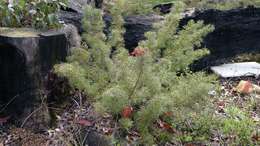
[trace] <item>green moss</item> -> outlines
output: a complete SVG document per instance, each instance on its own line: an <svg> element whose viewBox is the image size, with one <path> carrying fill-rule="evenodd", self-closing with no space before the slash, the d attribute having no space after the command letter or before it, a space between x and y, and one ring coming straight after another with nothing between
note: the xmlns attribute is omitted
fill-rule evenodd
<svg viewBox="0 0 260 146"><path fill-rule="evenodd" d="M27 28L13 28L1 27L0 30L0 35L4 36L13 37L40 37L38 36L40 32L37 31L33 29Z"/></svg>
<svg viewBox="0 0 260 146"><path fill-rule="evenodd" d="M259 62L260 64L260 54L252 53L245 53L247 54L242 54L238 55L232 59L234 62L251 62L251 61L255 62Z"/></svg>

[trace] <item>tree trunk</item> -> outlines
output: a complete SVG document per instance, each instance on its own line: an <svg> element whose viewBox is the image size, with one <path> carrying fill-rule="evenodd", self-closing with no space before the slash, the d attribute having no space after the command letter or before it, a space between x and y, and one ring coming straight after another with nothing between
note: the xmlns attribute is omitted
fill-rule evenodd
<svg viewBox="0 0 260 146"><path fill-rule="evenodd" d="M12 120L19 124L33 128L39 129L44 128L47 126L49 120L47 107L43 105L44 96L41 92L44 90L43 81L45 76L55 63L59 63L60 61L64 61L68 51L67 42L65 34L58 32L37 32L31 29L14 29L0 28L0 65L1 69L0 76L0 115L10 116Z"/></svg>

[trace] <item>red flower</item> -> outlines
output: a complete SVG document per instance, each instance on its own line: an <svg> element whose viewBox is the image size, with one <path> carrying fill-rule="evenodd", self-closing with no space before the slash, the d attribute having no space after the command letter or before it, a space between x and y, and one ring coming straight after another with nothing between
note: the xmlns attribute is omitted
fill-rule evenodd
<svg viewBox="0 0 260 146"><path fill-rule="evenodd" d="M136 47L138 48L135 48L133 52L130 53L131 56L140 57L138 56L143 56L145 53L145 49L140 47Z"/></svg>
<svg viewBox="0 0 260 146"><path fill-rule="evenodd" d="M130 118L133 112L133 108L131 106L127 106L125 107L124 107L121 113L121 116L124 118Z"/></svg>

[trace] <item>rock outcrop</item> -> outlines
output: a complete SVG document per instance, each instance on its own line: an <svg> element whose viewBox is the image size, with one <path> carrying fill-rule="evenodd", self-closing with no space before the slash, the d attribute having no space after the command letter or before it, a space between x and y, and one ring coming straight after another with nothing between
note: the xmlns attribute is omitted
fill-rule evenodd
<svg viewBox="0 0 260 146"><path fill-rule="evenodd" d="M125 25L126 32L124 36L126 49L127 48L130 49L130 50L137 46L139 41L145 39L144 33L151 30L154 23L158 22L163 20L163 17L158 15L152 15L140 16L136 15L138 16L130 16L125 18Z"/></svg>
<svg viewBox="0 0 260 146"><path fill-rule="evenodd" d="M81 23L83 16L83 14L79 12L72 11L68 11L67 9L67 11L63 10L64 11L60 11L58 15L59 19L62 21L66 24L71 24L77 27L78 31L81 33L83 32L82 25L82 21Z"/></svg>
<svg viewBox="0 0 260 146"><path fill-rule="evenodd" d="M207 10L202 12L198 12L192 17L185 18L181 23L183 26L187 21L192 19L197 21L198 20L203 20L205 24L211 24L215 26L215 30L207 36L204 40L204 45L210 50L211 54L200 60L193 66L197 69L202 69L213 65L217 65L228 62L234 57L240 54L247 53L260 53L260 8L249 7L244 9L237 9L225 11L213 10Z"/></svg>
<svg viewBox="0 0 260 146"><path fill-rule="evenodd" d="M240 54L245 53L260 53L260 8L249 7L247 8L242 8L225 11L213 10L197 11L194 15L186 17L180 22L180 27L186 24L190 20L203 20L207 24L211 24L215 26L215 31L209 34L204 40L204 46L210 49L211 55L204 57L192 66L197 70L203 69L213 65L223 64L221 63L227 62L233 57ZM141 40L145 39L144 33L152 29L153 23L163 20L163 18L155 15L151 15L149 16L130 16L125 18L125 23L126 33L124 36L126 43L126 47L130 49L134 48L138 43ZM82 33L81 20L83 16L81 13L69 12L63 11L60 16L61 20L65 21L65 23L71 23L75 25ZM104 19L108 25L111 20L108 15L104 17Z"/></svg>
<svg viewBox="0 0 260 146"><path fill-rule="evenodd" d="M135 47L138 43L141 40L145 39L144 34L146 32L152 29L152 25L156 22L163 20L163 17L158 15L136 15L134 16L129 16L125 18L125 24L126 32L124 36L126 43L126 48L131 49ZM82 24L81 21L83 17L83 14L81 13L69 11L61 11L59 14L59 19L66 23L67 24L72 24L76 26L78 29L80 34L81 33L83 32ZM111 21L111 17L109 15L105 15L104 18L104 20L108 26ZM106 30L105 28L105 33L109 33L107 28Z"/></svg>

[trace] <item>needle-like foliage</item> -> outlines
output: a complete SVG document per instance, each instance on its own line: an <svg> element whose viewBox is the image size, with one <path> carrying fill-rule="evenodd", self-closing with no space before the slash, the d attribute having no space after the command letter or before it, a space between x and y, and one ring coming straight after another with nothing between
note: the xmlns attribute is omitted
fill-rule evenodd
<svg viewBox="0 0 260 146"><path fill-rule="evenodd" d="M83 38L88 45L86 50L79 49L70 56L67 63L55 66L55 71L60 75L68 78L73 87L83 90L87 94L94 99L97 111L114 115L115 119L121 122L123 127L132 128L128 126L136 126L141 134L140 141L149 144L155 143L156 138L150 128L161 115L167 112L180 112L184 115L189 114L192 112L199 113L209 101L208 92L213 86L212 82L215 78L207 76L203 73L190 73L188 66L196 60L209 52L205 49L200 49L194 50L194 48L201 48L201 42L204 36L213 30L213 26L205 25L200 21L198 22L190 21L183 29L179 30L179 22L182 17L181 12L185 10L185 5L181 2L176 4L172 12L165 17L165 20L155 25L153 31L147 33L145 41L140 42L139 46L130 55L124 46L123 35L125 31L123 27L124 21L123 16L125 8L127 4L127 0L118 0L108 4L108 11L112 17L109 36L105 36L103 32L104 27L104 23L102 19L102 11L88 6L86 7L83 22L84 33ZM119 118L125 107L133 107L134 116ZM123 118L129 118L127 121Z"/></svg>

